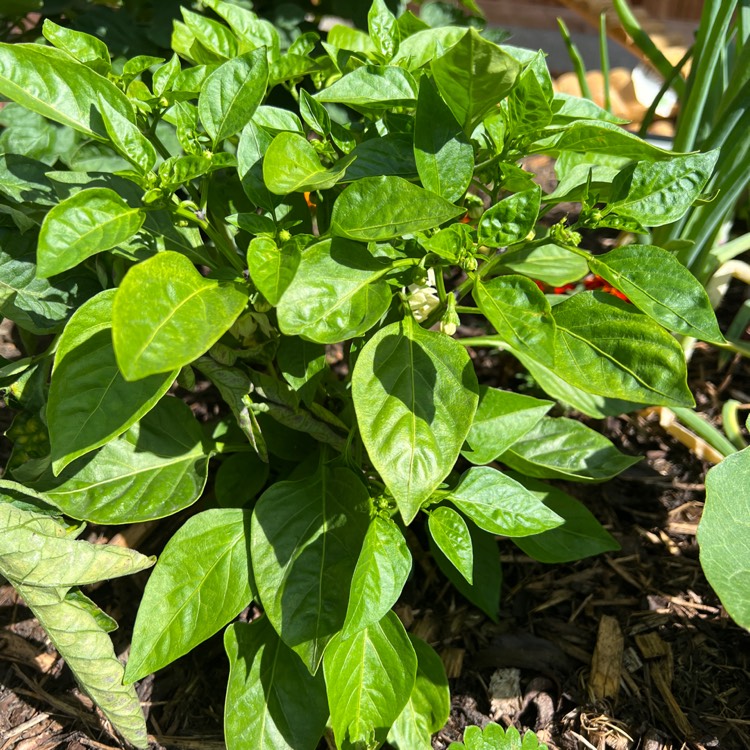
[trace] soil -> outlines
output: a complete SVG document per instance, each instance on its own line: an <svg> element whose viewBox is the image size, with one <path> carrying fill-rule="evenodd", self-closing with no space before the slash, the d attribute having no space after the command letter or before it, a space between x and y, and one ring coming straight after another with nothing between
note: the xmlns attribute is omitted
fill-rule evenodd
<svg viewBox="0 0 750 750"><path fill-rule="evenodd" d="M731 621L701 572L695 535L703 504L706 463L662 429L654 413L588 421L609 436L622 451L645 456L643 461L604 485L565 484L564 489L584 502L621 544L620 551L566 565L546 566L529 559L508 542L500 540L504 582L500 620L495 624L466 601L447 583L414 536L414 571L396 611L410 630L436 646L451 679L452 709L449 722L433 739L434 750L442 750L461 738L465 726L493 721L535 731L550 748L612 750L676 748L750 748L750 635ZM9 585L0 585L0 750L114 750L123 747L76 684L36 621ZM220 634L138 686L152 737L151 749L211 750L225 747L221 735L224 693L228 671ZM721 403L730 397L750 406L750 371L747 361L737 358L720 367L716 351L699 345L690 363L690 383L702 413L718 423ZM117 654L126 659L135 613L147 573L107 583L88 593L121 625L113 635ZM125 529L89 526L88 539L106 542L119 532L143 553L157 554L185 516ZM512 358L482 349L474 353L481 381L509 387L520 382ZM734 287L720 315L724 329L745 296L744 288ZM13 357L11 330L0 328L0 350ZM193 406L214 411L209 391ZM8 410L0 407L0 420L6 428ZM250 609L240 617L253 618Z"/></svg>

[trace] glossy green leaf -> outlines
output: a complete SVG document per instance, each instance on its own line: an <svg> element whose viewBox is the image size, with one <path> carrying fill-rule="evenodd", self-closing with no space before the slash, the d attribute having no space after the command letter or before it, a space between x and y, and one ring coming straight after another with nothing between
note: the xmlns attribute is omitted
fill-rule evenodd
<svg viewBox="0 0 750 750"><path fill-rule="evenodd" d="M393 175L402 177L406 179L417 179L418 175L413 144L413 138L409 135L401 133L391 133L364 141L356 146L350 155L354 160L347 168L343 181L352 182L368 177L375 177L383 175Z"/></svg>
<svg viewBox="0 0 750 750"><path fill-rule="evenodd" d="M750 486L750 449L746 449L729 456L709 471L706 478L706 498L704 511L698 528L697 539L700 546L700 560L704 573L731 617L744 628L750 628L750 528L747 521L750 516L750 496L747 491Z"/></svg>
<svg viewBox="0 0 750 750"><path fill-rule="evenodd" d="M175 252L162 252L130 269L123 280L114 299L112 315L112 334L118 365L126 380L136 380L152 374L167 372L190 363L210 348L232 325L247 303L247 292L239 283L204 279L187 258Z"/></svg>
<svg viewBox="0 0 750 750"><path fill-rule="evenodd" d="M124 432L152 408L166 392L177 375L176 371L163 375L154 375L135 382L129 382L124 379L118 368L112 343L112 305L116 293L113 289L104 291L81 306L66 325L57 347L46 412L47 424L49 429L53 467L57 474L73 460L101 446Z"/></svg>
<svg viewBox="0 0 750 750"><path fill-rule="evenodd" d="M399 33L397 20L386 4L384 0L373 0L372 4L368 13L368 28L370 37L380 53L386 60L390 60L394 55L398 47L399 39Z"/></svg>
<svg viewBox="0 0 750 750"><path fill-rule="evenodd" d="M405 234L433 228L463 213L464 209L456 206L443 198L397 176L382 176L361 179L346 189L335 202L332 215L331 228L334 234L356 240L367 241L387 240Z"/></svg>
<svg viewBox="0 0 750 750"><path fill-rule="evenodd" d="M442 661L434 649L422 640L410 634L408 635L415 650L418 661L415 684L408 702L392 727L388 737L388 742L399 750L432 750L431 735L443 728L448 720L450 712L450 690Z"/></svg>
<svg viewBox="0 0 750 750"><path fill-rule="evenodd" d="M326 137L330 133L331 127L330 115L323 105L319 103L315 98L304 89L300 89L299 93L300 97L299 103L301 116L309 128L319 135Z"/></svg>
<svg viewBox="0 0 750 750"><path fill-rule="evenodd" d="M671 406L692 406L694 402L686 382L686 367L684 354L678 342L650 318L635 311L628 305L605 293L583 292L572 296L554 307L552 312L557 328L555 359L555 373L565 380L591 393L629 401Z"/></svg>
<svg viewBox="0 0 750 750"><path fill-rule="evenodd" d="M452 503L481 528L492 533L510 537L523 537L539 533L559 525L563 521L558 515L548 509L523 486L507 475L490 467L475 467L468 470L461 478L458 485L450 492L449 497Z"/></svg>
<svg viewBox="0 0 750 750"><path fill-rule="evenodd" d="M627 120L617 117L591 100L582 97L555 91L551 106L553 114L552 125L562 125L581 120L601 120L620 125L627 124Z"/></svg>
<svg viewBox="0 0 750 750"><path fill-rule="evenodd" d="M426 65L461 40L466 33L466 26L446 26L435 28L422 28L401 41L398 51L393 59L392 64L401 66L410 71L414 71Z"/></svg>
<svg viewBox="0 0 750 750"><path fill-rule="evenodd" d="M355 633L379 622L397 601L403 589L412 566L412 558L402 532L392 520L375 515L371 521L362 546L352 580L348 608L342 632L343 637L347 638Z"/></svg>
<svg viewBox="0 0 750 750"><path fill-rule="evenodd" d="M45 19L42 28L43 35L53 46L66 52L75 59L99 73L106 76L111 67L110 55L105 43L99 39L89 34L60 26L56 24L49 19Z"/></svg>
<svg viewBox="0 0 750 750"><path fill-rule="evenodd" d="M505 729L499 724L495 723L489 723L482 729L478 726L467 726L463 736L464 742L458 743L451 743L447 750L547 750L547 745L540 743L536 734L532 730L527 730L522 739L517 729L513 725Z"/></svg>
<svg viewBox="0 0 750 750"><path fill-rule="evenodd" d="M55 478L48 471L36 485L50 501L69 516L103 524L135 523L157 519L177 512L189 506L198 499L204 488L208 471L208 456L203 447L200 426L187 406L176 398L165 398L124 434L107 443L94 454L80 458L70 464Z"/></svg>
<svg viewBox="0 0 750 750"><path fill-rule="evenodd" d="M268 133L251 121L243 129L240 135L237 152L238 172L244 190L248 198L256 205L273 212L278 200L270 193L263 179L263 157L273 139Z"/></svg>
<svg viewBox="0 0 750 750"><path fill-rule="evenodd" d="M108 633L112 628L111 621L86 597L76 590L68 592L30 586L18 586L18 591L48 635L50 640L71 671L82 688L92 699L123 738L136 747L145 750L149 747L145 719L134 687L123 685L123 667L116 655ZM110 624L104 627L105 617Z"/></svg>
<svg viewBox="0 0 750 750"><path fill-rule="evenodd" d="M253 116L253 121L268 132L272 134L277 134L286 131L303 135L305 132L300 119L295 113L290 110L278 107L262 105L258 107Z"/></svg>
<svg viewBox="0 0 750 750"><path fill-rule="evenodd" d="M361 435L370 458L396 500L404 522L410 523L424 503L452 469L471 424L478 400L476 376L467 353L457 341L443 334L424 330L412 317L383 328L369 340L357 359L352 379L353 398Z"/></svg>
<svg viewBox="0 0 750 750"><path fill-rule="evenodd" d="M521 67L514 59L495 44L482 38L475 29L470 29L446 52L432 61L430 66L435 82L442 97L467 135L471 134L478 123L511 91L517 80Z"/></svg>
<svg viewBox="0 0 750 750"><path fill-rule="evenodd" d="M344 104L355 109L376 110L385 110L402 106L413 106L417 98L417 86L411 75L400 67L388 66L365 65L354 70L320 91L314 97L318 102Z"/></svg>
<svg viewBox="0 0 750 750"><path fill-rule="evenodd" d="M338 50L344 50L363 53L366 56L372 55L377 52L375 45L367 33L359 29L343 24L335 24L329 31L327 37L327 45Z"/></svg>
<svg viewBox="0 0 750 750"><path fill-rule="evenodd" d="M335 343L362 335L380 319L388 308L392 295L391 288L383 278L391 266L388 262L372 256L363 245L341 238L333 238L316 243L305 250L293 279L279 301L277 310L280 328L285 335L298 335L319 343Z"/></svg>
<svg viewBox="0 0 750 750"><path fill-rule="evenodd" d="M368 527L369 501L366 489L355 474L344 468L332 468L323 464L313 476L293 481L278 482L265 491L255 506L252 524L252 562L256 584L264 610L284 642L300 655L311 673L317 670L327 644L343 625L347 610L350 586L360 549Z"/></svg>
<svg viewBox="0 0 750 750"><path fill-rule="evenodd" d="M284 379L295 391L299 392L309 384L314 385L318 375L326 369L326 354L324 345L312 343L298 337L282 337L277 352L277 363L281 374Z"/></svg>
<svg viewBox="0 0 750 750"><path fill-rule="evenodd" d="M237 38L222 24L201 14L195 13L184 7L180 9L185 25L192 36L199 41L202 46L214 56L222 58L236 58L238 51Z"/></svg>
<svg viewBox="0 0 750 750"><path fill-rule="evenodd" d="M634 170L628 170L626 182L621 188L625 196L608 204L607 211L622 217L631 218L645 226L660 226L671 223L681 218L699 196L711 176L719 155L719 149L703 153L677 156L667 161L654 162L642 161L636 164Z"/></svg>
<svg viewBox="0 0 750 750"><path fill-rule="evenodd" d="M224 633L224 643L230 666L224 722L225 738L228 750L244 750L249 747L259 750L315 750L323 733L329 713L322 674L310 675L299 657L282 642L265 616L250 623L233 623Z"/></svg>
<svg viewBox="0 0 750 750"><path fill-rule="evenodd" d="M217 632L249 604L252 598L248 554L250 513L242 509L209 509L191 517L171 538L162 552L146 586L138 611L125 676L126 682L133 682L171 663Z"/></svg>
<svg viewBox="0 0 750 750"><path fill-rule="evenodd" d="M216 147L218 143L243 129L265 96L268 79L268 69L265 49L262 47L229 60L214 71L207 79L201 90L198 103L198 108L201 121Z"/></svg>
<svg viewBox="0 0 750 750"><path fill-rule="evenodd" d="M478 465L491 463L533 427L552 407L552 402L512 392L484 386L480 386L478 407L466 440L468 447L461 452L471 462Z"/></svg>
<svg viewBox="0 0 750 750"><path fill-rule="evenodd" d="M524 69L508 99L509 128L516 138L540 132L552 121L552 87L543 52L539 51L533 61Z"/></svg>
<svg viewBox="0 0 750 750"><path fill-rule="evenodd" d="M652 245L625 245L600 256L589 258L590 269L621 291L640 309L667 329L713 343L723 343L724 339L719 328L711 303L703 287L693 274L668 251Z"/></svg>
<svg viewBox="0 0 750 750"><path fill-rule="evenodd" d="M473 147L448 107L443 101L429 78L425 76L421 79L417 108L414 125L414 154L420 179L424 187L451 202L457 201L464 195L473 177L474 165Z"/></svg>
<svg viewBox="0 0 750 750"><path fill-rule="evenodd" d="M353 160L351 156L343 158L329 168L323 167L313 147L305 137L299 134L290 132L281 132L274 139L266 152L263 162L263 175L265 183L271 192L278 195L284 195L294 192L308 192L331 188L343 177L347 167Z"/></svg>
<svg viewBox="0 0 750 750"><path fill-rule="evenodd" d="M541 192L537 185L532 188L512 195L495 204L483 214L478 227L478 240L480 244L492 247L504 247L521 241L527 238L534 228L540 208Z"/></svg>
<svg viewBox="0 0 750 750"><path fill-rule="evenodd" d="M473 550L471 538L467 524L461 515L451 508L444 506L440 506L429 512L428 525L431 538L442 552L469 584L473 584Z"/></svg>
<svg viewBox="0 0 750 750"><path fill-rule="evenodd" d="M100 102L100 111L107 133L116 149L121 155L135 165L141 173L147 173L154 167L157 158L155 149L151 142L143 135L138 127L112 107L106 99L102 98Z"/></svg>
<svg viewBox="0 0 750 750"><path fill-rule="evenodd" d="M100 98L106 99L109 104L124 117L133 122L134 114L132 106L125 95L110 81L84 65L73 60L67 53L37 44L4 44L0 45L0 94L45 117L70 127L90 137L107 141L108 136L98 113Z"/></svg>
<svg viewBox="0 0 750 750"><path fill-rule="evenodd" d="M287 288L292 281L300 263L301 254L296 243L286 243L283 247L279 247L273 239L265 237L257 237L250 242L247 253L247 260L250 276L254 284L270 304L276 306Z"/></svg>
<svg viewBox="0 0 750 750"><path fill-rule="evenodd" d="M360 747L377 746L384 742L389 729L401 713L408 701L415 684L417 668L417 656L409 638L396 614L390 611L381 621L347 638L337 635L326 649L323 662L332 726L337 746L343 750L353 750Z"/></svg>
<svg viewBox="0 0 750 750"><path fill-rule="evenodd" d="M517 274L521 274L535 280L544 282L554 287L576 282L586 276L588 270L588 266L585 259L557 245L549 244L514 251L503 256L502 266Z"/></svg>
<svg viewBox="0 0 750 750"><path fill-rule="evenodd" d="M565 563L619 549L618 543L604 528L581 502L559 489L527 477L511 472L511 476L521 483L552 511L564 519L563 524L538 534L512 540L522 551L534 559L544 563Z"/></svg>
<svg viewBox="0 0 750 750"><path fill-rule="evenodd" d="M554 362L554 350L557 333L557 327L548 300L532 280L521 276L509 275L495 278L486 283L477 282L475 289L475 299L479 307L496 330L502 340L521 353L531 353L534 358L552 366Z"/></svg>
<svg viewBox="0 0 750 750"><path fill-rule="evenodd" d="M90 188L76 193L53 207L45 217L40 231L38 247L38 275L46 278L72 268L87 258L126 242L142 227L146 214L142 208L133 208L113 190L106 188Z"/></svg>
<svg viewBox="0 0 750 750"><path fill-rule="evenodd" d="M160 98L163 94L172 90L181 72L181 65L179 57L175 52L169 61L159 67L152 75L152 83L153 93Z"/></svg>
<svg viewBox="0 0 750 750"><path fill-rule="evenodd" d="M499 458L502 462L527 476L542 478L564 479L569 481L594 482L610 479L639 461L640 457L626 455L617 450L606 437L578 421L566 418L543 417L537 424Z"/></svg>
<svg viewBox="0 0 750 750"><path fill-rule="evenodd" d="M153 565L154 559L142 555L133 550L113 545L102 545L60 536L49 528L39 513L19 508L8 502L0 502L0 573L14 584L26 584L33 586L65 588L78 585L85 585L141 571Z"/></svg>
<svg viewBox="0 0 750 750"><path fill-rule="evenodd" d="M266 47L268 52L269 60L277 58L279 51L279 36L274 26L268 21L260 18L253 12L243 7L221 0L205 0L204 4L216 12L218 16L224 19L240 41L240 46L247 45L251 48Z"/></svg>
<svg viewBox="0 0 750 750"><path fill-rule="evenodd" d="M224 152L215 153L203 152L203 153L171 157L160 164L158 171L161 187L169 190L173 190L182 185L200 178L217 170L235 166L235 159L231 154Z"/></svg>

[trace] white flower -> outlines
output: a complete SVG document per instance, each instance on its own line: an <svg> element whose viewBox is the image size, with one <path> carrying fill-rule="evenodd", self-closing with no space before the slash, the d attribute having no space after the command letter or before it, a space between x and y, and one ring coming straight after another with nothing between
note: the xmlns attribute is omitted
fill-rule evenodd
<svg viewBox="0 0 750 750"><path fill-rule="evenodd" d="M434 269L428 269L426 278L424 282L420 284L413 284L408 287L408 302L415 319L419 322L426 320L434 309L438 306L440 302L435 285Z"/></svg>

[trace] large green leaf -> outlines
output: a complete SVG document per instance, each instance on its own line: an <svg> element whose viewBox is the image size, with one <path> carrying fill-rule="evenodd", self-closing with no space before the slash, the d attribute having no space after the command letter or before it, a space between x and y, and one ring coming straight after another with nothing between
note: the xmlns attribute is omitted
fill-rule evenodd
<svg viewBox="0 0 750 750"><path fill-rule="evenodd" d="M537 424L500 456L499 460L527 476L585 482L595 482L610 479L639 461L641 457L624 455L603 435L578 421L566 418L553 418L544 416Z"/></svg>
<svg viewBox="0 0 750 750"><path fill-rule="evenodd" d="M668 251L652 245L625 245L600 256L592 256L589 260L590 269L621 291L640 309L669 330L715 343L723 343L724 339L719 329L711 303L703 287L693 274Z"/></svg>
<svg viewBox="0 0 750 750"><path fill-rule="evenodd" d="M294 481L281 481L266 490L255 506L252 524L252 562L256 585L266 614L284 642L299 654L311 672L316 672L328 642L343 626L347 610L351 581L368 525L369 500L365 487L351 470L322 465L313 476Z"/></svg>
<svg viewBox="0 0 750 750"><path fill-rule="evenodd" d="M457 341L443 334L424 330L412 317L385 327L372 337L358 357L352 380L352 391L360 432L370 458L395 498L405 522L410 524L422 505L453 468L472 421L478 400L476 376L467 353Z"/></svg>
<svg viewBox="0 0 750 750"><path fill-rule="evenodd" d="M115 247L128 241L143 225L146 215L144 209L132 207L113 190L106 188L89 188L75 194L53 207L45 217L40 231L38 249L38 276L49 277L74 267L90 256Z"/></svg>
<svg viewBox="0 0 750 750"><path fill-rule="evenodd" d="M516 193L500 201L494 205L483 214L478 229L478 240L480 244L495 247L504 247L526 239L535 226L540 207L541 193L539 186Z"/></svg>
<svg viewBox="0 0 750 750"><path fill-rule="evenodd" d="M386 110L401 106L412 106L417 98L417 86L411 75L400 67L367 65L356 69L316 94L314 98L319 102L345 104L355 109L376 110Z"/></svg>
<svg viewBox="0 0 750 750"><path fill-rule="evenodd" d="M168 251L160 253L130 269L123 280L114 299L112 318L112 334L118 365L126 380L136 380L153 374L167 372L190 363L209 349L232 325L247 303L247 291L238 283L203 278L190 261L180 254Z"/></svg>
<svg viewBox="0 0 750 750"><path fill-rule="evenodd" d="M431 735L442 728L448 720L450 712L450 692L444 666L438 654L429 645L419 638L409 634L410 641L415 650L418 661L415 684L408 702L392 727L388 737L388 742L399 750L432 750Z"/></svg>
<svg viewBox="0 0 750 750"><path fill-rule="evenodd" d="M501 262L503 267L515 273L556 286L562 286L566 284L579 281L587 274L588 266L585 259L558 245L549 244L521 248L504 255Z"/></svg>
<svg viewBox="0 0 750 750"><path fill-rule="evenodd" d="M521 68L518 62L493 43L482 38L475 29L470 29L446 52L431 62L431 72L442 97L467 135L471 134L478 123L510 92L517 80Z"/></svg>
<svg viewBox="0 0 750 750"><path fill-rule="evenodd" d="M101 446L125 431L151 409L166 392L177 375L177 371L162 375L153 375L135 382L126 382L117 366L111 337L112 304L116 292L112 289L104 291L81 306L71 318L58 342L46 411L54 472L58 473L73 460Z"/></svg>
<svg viewBox="0 0 750 750"><path fill-rule="evenodd" d="M700 561L707 579L718 595L730 616L742 627L750 629L750 491L750 449L745 449L726 458L708 472L706 479L706 501L697 536L700 547Z"/></svg>
<svg viewBox="0 0 750 750"><path fill-rule="evenodd" d="M466 440L468 447L461 452L471 462L478 465L490 463L532 428L549 410L554 404L550 401L538 399L528 396L485 386L480 386L478 407Z"/></svg>
<svg viewBox="0 0 750 750"><path fill-rule="evenodd" d="M347 612L342 632L345 638L380 621L396 602L402 591L412 566L411 555L403 535L397 525L391 519L375 516L371 521L353 575Z"/></svg>
<svg viewBox="0 0 750 750"><path fill-rule="evenodd" d="M108 633L117 625L78 590L68 592L19 584L18 590L25 602L44 629L55 647L73 673L84 692L88 694L123 738L136 747L145 750L149 747L146 725L139 698L133 686L123 685L123 667L116 655Z"/></svg>
<svg viewBox="0 0 750 750"><path fill-rule="evenodd" d="M225 630L224 643L230 665L224 724L227 750L244 750L251 747L255 750L315 750L323 733L329 713L322 674L311 675L297 655L278 637L266 616L251 623L235 623Z"/></svg>
<svg viewBox="0 0 750 750"><path fill-rule="evenodd" d="M268 79L268 69L265 49L261 47L229 60L216 69L206 80L201 90L198 103L198 108L201 121L212 140L215 148L223 140L239 132L249 121L265 95Z"/></svg>
<svg viewBox="0 0 750 750"><path fill-rule="evenodd" d="M389 262L371 255L364 245L341 238L334 238L321 241L306 249L292 280L278 303L279 326L285 335L298 335L315 342L329 344L347 340L362 335L380 319L388 308L392 294L391 289L383 277L391 267Z"/></svg>
<svg viewBox="0 0 750 750"><path fill-rule="evenodd" d="M138 611L125 676L126 682L133 682L171 663L217 632L249 604L252 598L249 562L249 535L250 511L230 508L213 508L191 517L169 540L149 578Z"/></svg>
<svg viewBox="0 0 750 750"><path fill-rule="evenodd" d="M339 635L334 638L326 650L323 663L332 726L337 745L342 750L354 750L361 747L377 747L385 740L388 730L401 713L408 701L415 684L417 668L417 655L399 619L393 612L389 612L382 620L348 638Z"/></svg>
<svg viewBox="0 0 750 750"><path fill-rule="evenodd" d="M204 488L208 470L208 456L202 445L202 432L189 407L176 398L164 398L147 414L123 435L109 442L92 455L79 458L68 466L56 478L48 471L35 486L44 491L49 500L69 516L104 524L133 523L157 519L178 512L197 500Z"/></svg>
<svg viewBox="0 0 750 750"><path fill-rule="evenodd" d="M556 527L532 536L516 538L512 540L521 550L534 559L544 563L564 563L619 549L618 543L604 528L581 502L559 489L539 481L511 472L511 476L521 483L552 511L564 519L563 523Z"/></svg>
<svg viewBox="0 0 750 750"><path fill-rule="evenodd" d="M356 240L367 241L385 240L422 230L433 228L460 215L465 210L435 194L396 176L366 177L349 186L337 199L333 208L331 223L332 234Z"/></svg>
<svg viewBox="0 0 750 750"><path fill-rule="evenodd" d="M556 374L572 384L594 394L636 402L670 406L693 406L694 402L686 381L687 375L684 354L678 342L655 322L610 295L592 292L581 292L553 307L552 313L557 329L554 365Z"/></svg>
<svg viewBox="0 0 750 750"><path fill-rule="evenodd" d="M474 169L474 155L471 143L427 76L423 76L420 83L419 95L414 125L414 155L420 179L424 187L451 202L457 201L463 196L471 181Z"/></svg>
<svg viewBox="0 0 750 750"><path fill-rule="evenodd" d="M0 94L43 116L79 131L90 137L106 141L109 137L98 113L100 98L104 99L120 114L133 123L135 118L133 108L125 95L110 81L74 59L64 52L36 44L4 44L0 45Z"/></svg>
<svg viewBox="0 0 750 750"><path fill-rule="evenodd" d="M411 72L431 62L434 58L453 46L466 34L466 26L446 26L434 28L422 28L401 41L398 51L391 64L398 64Z"/></svg>
<svg viewBox="0 0 750 750"><path fill-rule="evenodd" d="M428 526L431 538L445 556L469 584L473 584L473 548L470 533L466 522L461 515L448 506L440 506L429 512Z"/></svg>

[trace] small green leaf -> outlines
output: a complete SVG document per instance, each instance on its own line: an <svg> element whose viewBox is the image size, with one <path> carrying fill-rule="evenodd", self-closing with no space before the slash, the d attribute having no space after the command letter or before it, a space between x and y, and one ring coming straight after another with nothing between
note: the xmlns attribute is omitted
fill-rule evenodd
<svg viewBox="0 0 750 750"><path fill-rule="evenodd" d="M268 69L265 49L262 47L229 60L214 71L207 79L201 90L198 103L199 114L202 122L213 142L215 148L223 140L239 132L249 121L265 96L268 79Z"/></svg>
<svg viewBox="0 0 750 750"><path fill-rule="evenodd" d="M336 235L362 241L377 241L390 239L405 234L433 228L461 214L465 211L439 196L415 185L398 176L380 176L360 179L345 190L337 199L333 207L331 230Z"/></svg>
<svg viewBox="0 0 750 750"><path fill-rule="evenodd" d="M478 399L476 377L467 353L457 341L443 334L424 330L410 317L384 327L368 341L357 359L352 380L353 399L362 438L370 458L395 498L405 522L410 523L424 503L453 468L473 418Z"/></svg>
<svg viewBox="0 0 750 750"><path fill-rule="evenodd" d="M346 104L354 109L375 110L387 110L394 107L413 106L417 98L417 86L412 76L402 68L390 66L365 65L354 70L320 91L314 97L318 102Z"/></svg>
<svg viewBox="0 0 750 750"><path fill-rule="evenodd" d="M323 105L316 100L305 89L300 89L299 93L300 97L299 103L301 116L310 129L324 137L330 135L331 125L330 115Z"/></svg>
<svg viewBox="0 0 750 750"><path fill-rule="evenodd" d="M535 280L542 281L554 287L579 281L587 274L588 266L585 259L557 245L550 244L527 247L505 254L502 259L502 267Z"/></svg>
<svg viewBox="0 0 750 750"><path fill-rule="evenodd" d="M415 71L431 62L434 58L453 46L463 38L466 33L466 26L446 26L435 28L422 28L401 41L398 52L391 62L395 65L399 65L410 71ZM400 19L404 18L403 14Z"/></svg>
<svg viewBox="0 0 750 750"><path fill-rule="evenodd" d="M222 58L231 58L236 59L238 52L237 38L222 24L201 14L195 13L183 7L181 11L185 24L191 35L195 37L206 50L213 55Z"/></svg>
<svg viewBox="0 0 750 750"><path fill-rule="evenodd" d="M276 306L293 279L301 260L301 254L296 243L286 243L283 247L279 247L273 239L265 237L257 237L250 242L247 252L247 260L250 277L258 289L270 304Z"/></svg>
<svg viewBox="0 0 750 750"><path fill-rule="evenodd" d="M462 516L454 510L446 506L439 506L429 513L428 524L431 537L442 552L469 584L473 584L473 550L471 538L468 527Z"/></svg>
<svg viewBox="0 0 750 750"><path fill-rule="evenodd" d="M232 325L247 303L247 293L239 283L218 281L204 278L187 258L175 252L163 252L131 268L121 283L114 300L112 318L113 342L119 368L127 380L137 380L152 374L167 372L190 363L210 348Z"/></svg>
<svg viewBox="0 0 750 750"><path fill-rule="evenodd" d="M126 682L133 682L171 663L217 632L249 604L252 598L248 557L250 512L239 509L218 509L214 508L191 517L167 543L148 581L138 610L125 677Z"/></svg>
<svg viewBox="0 0 750 750"><path fill-rule="evenodd" d="M401 713L408 701L415 684L417 668L416 653L398 617L391 611L380 621L346 639L340 634L332 640L325 652L323 665L333 730L337 745L343 750L354 750L360 747L377 747L385 741L388 730Z"/></svg>
<svg viewBox="0 0 750 750"><path fill-rule="evenodd" d="M92 35L57 25L49 19L45 19L42 28L43 35L52 45L66 52L75 59L99 73L106 76L111 67L110 55L105 43Z"/></svg>
<svg viewBox="0 0 750 750"><path fill-rule="evenodd" d="M398 47L399 39L398 22L383 0L373 0L372 4L368 13L368 28L370 37L380 53L386 60L390 60L394 55Z"/></svg>
<svg viewBox="0 0 750 750"><path fill-rule="evenodd" d="M224 722L225 736L228 750L244 750L250 747L260 750L315 750L323 733L329 713L322 674L310 675L300 658L279 639L268 619L264 617L249 623L233 623L224 633L224 643L230 666Z"/></svg>
<svg viewBox="0 0 750 750"><path fill-rule="evenodd" d="M45 217L40 231L38 249L38 275L44 278L52 276L74 267L87 258L125 243L142 227L146 214L142 208L133 208L114 191L107 188L90 188L76 193L53 207Z"/></svg>
<svg viewBox="0 0 750 750"><path fill-rule="evenodd" d="M380 621L397 601L405 584L412 565L411 555L403 535L398 526L391 520L376 516L371 521L353 575L348 607L342 633L345 638Z"/></svg>
<svg viewBox="0 0 750 750"><path fill-rule="evenodd" d="M157 157L155 149L151 143L141 132L137 126L111 106L103 97L100 101L100 112L108 134L117 151L125 158L135 165L142 174L146 174L152 170L156 162Z"/></svg>
<svg viewBox="0 0 750 750"><path fill-rule="evenodd" d="M537 185L532 188L512 195L498 202L483 214L479 224L478 233L478 240L480 244L492 247L504 247L524 240L534 228L540 208L541 192Z"/></svg>

